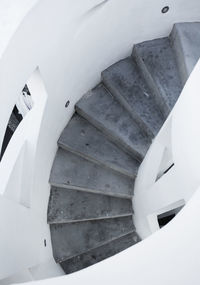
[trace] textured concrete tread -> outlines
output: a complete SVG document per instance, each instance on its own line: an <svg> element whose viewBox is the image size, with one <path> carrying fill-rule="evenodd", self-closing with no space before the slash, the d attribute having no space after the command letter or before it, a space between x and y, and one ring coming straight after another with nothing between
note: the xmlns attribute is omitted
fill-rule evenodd
<svg viewBox="0 0 200 285"><path fill-rule="evenodd" d="M151 143L151 139L146 135L144 133L138 125L132 118L128 112L124 109L104 87L101 83L95 88L91 91L86 94L76 105L76 109L78 113L86 119L92 124L103 132L110 139L116 144L117 144L124 150L133 155L136 159L142 160L146 153Z"/></svg>
<svg viewBox="0 0 200 285"><path fill-rule="evenodd" d="M124 199L108 196L90 193L75 190L71 189L67 189L52 187L51 192L48 209L48 224L59 223L69 223L74 222L91 220L98 219L102 219L113 218L118 217L129 216L133 214L132 203L130 199Z"/></svg>
<svg viewBox="0 0 200 285"><path fill-rule="evenodd" d="M145 42L138 44L134 47L134 55L136 59L140 58L140 63L142 62L144 63L139 65L145 75L145 73L149 72L149 76L145 76L147 80L151 78L154 81L148 80L150 88L154 84L152 91L158 90L164 101L168 109L167 112L169 113L173 107L177 100L181 92L182 88L181 81L179 75L174 53L172 48L170 44L170 40L167 38L162 38L154 40Z"/></svg>
<svg viewBox="0 0 200 285"><path fill-rule="evenodd" d="M93 162L105 167L110 168L123 174L133 178L136 177L139 166L139 162L123 151L113 143L107 139L105 135L93 126L86 120L77 114L75 114L72 118L69 123L63 131L60 138L59 137L58 145L63 148L74 153L79 155Z"/></svg>
<svg viewBox="0 0 200 285"><path fill-rule="evenodd" d="M153 137L157 134L163 124L165 119L161 112L159 107L156 102L154 96L147 86L143 77L140 72L136 63L130 56L118 62L107 69L102 73L102 79L104 83L109 90L131 115L146 132Z"/></svg>
<svg viewBox="0 0 200 285"><path fill-rule="evenodd" d="M140 239L136 232L133 232L114 240L113 241L89 251L62 262L60 264L66 274L69 274L87 267L104 260L107 258L112 256L132 246L138 242L140 241Z"/></svg>
<svg viewBox="0 0 200 285"><path fill-rule="evenodd" d="M53 252L56 262L61 262L67 259L74 257L83 253L90 250L103 245L131 232L135 230L133 224L132 217L128 216L130 217L125 217L110 219L90 221L79 222L75 223L63 224L50 224L51 236L53 247Z"/></svg>
<svg viewBox="0 0 200 285"><path fill-rule="evenodd" d="M119 197L130 198L133 194L134 183L134 179L129 178L125 176L108 169L106 169L83 158L72 153L59 148L55 158L50 177L50 183L54 186L58 186L71 189L81 190L113 196Z"/></svg>

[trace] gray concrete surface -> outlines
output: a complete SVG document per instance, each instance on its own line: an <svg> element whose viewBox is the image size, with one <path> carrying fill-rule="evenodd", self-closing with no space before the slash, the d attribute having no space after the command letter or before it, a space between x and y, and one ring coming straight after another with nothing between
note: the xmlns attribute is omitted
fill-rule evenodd
<svg viewBox="0 0 200 285"><path fill-rule="evenodd" d="M63 132L58 142L59 148L55 158L50 177L51 189L48 211L48 223L50 224L53 252L55 260L60 263L66 274L82 269L113 255L140 241L135 229L132 217L131 200L134 188L134 180L139 166L151 143L152 138L156 135L163 122L173 107L180 94L183 85L199 57L200 49L199 23L176 24L169 38L164 38L145 42L134 46L132 58L127 58L116 63L102 73L103 82L85 95L76 105L77 112Z"/></svg>
<svg viewBox="0 0 200 285"><path fill-rule="evenodd" d="M58 145L63 148L72 152L78 154L83 157L106 168L110 168L118 172L133 178L136 177L139 165L139 162L123 151L118 147L106 138L104 134L94 127L86 120L77 114L75 114L66 127L63 131L60 138L59 137Z"/></svg>
<svg viewBox="0 0 200 285"><path fill-rule="evenodd" d="M66 274L69 274L87 267L92 265L105 259L118 253L135 244L140 241L140 239L136 232L131 232L133 233L128 234L110 242L109 242L102 246L96 248L92 250L86 252L80 255L78 255L72 258L65 261L61 262L61 265Z"/></svg>
<svg viewBox="0 0 200 285"><path fill-rule="evenodd" d="M135 230L133 224L132 217L122 217L124 218L119 218L100 220L80 222L76 223L64 224L52 224L50 225L53 248L54 257L57 262L61 262L72 257L82 254L87 251L103 245L113 240L131 232Z"/></svg>
<svg viewBox="0 0 200 285"><path fill-rule="evenodd" d="M59 223L67 223L81 221L100 219L104 219L124 216L133 215L132 202L130 199L124 199L98 194L89 193L72 189L68 189L55 187L52 187L48 209L48 224Z"/></svg>
<svg viewBox="0 0 200 285"><path fill-rule="evenodd" d="M159 107L156 102L154 94L150 90L147 86L143 77L142 76L136 63L130 56L118 62L107 69L102 73L102 78L103 82L113 95L130 114L133 118L145 132L153 138L158 132L163 124L165 119L161 112Z"/></svg>
<svg viewBox="0 0 200 285"><path fill-rule="evenodd" d="M76 108L77 112L84 117L91 123L105 134L112 140L135 157L141 160L145 155L151 143L151 139L146 135L143 132L127 111L118 103L110 93L106 90L102 84L101 84L88 93L77 103Z"/></svg>
<svg viewBox="0 0 200 285"><path fill-rule="evenodd" d="M118 197L130 198L133 194L134 183L134 179L129 178L119 174L111 170L106 169L83 158L70 152L64 150L60 148L57 153L51 173L50 179L50 183L55 186L58 186L71 189L83 190L84 191L103 194Z"/></svg>
<svg viewBox="0 0 200 285"><path fill-rule="evenodd" d="M162 103L159 105L165 115L168 115L171 110L176 102L182 90L182 86L174 54L172 49L168 38L163 38L141 43L136 45L134 49L133 55L138 62L144 62L140 66L149 86L154 93L157 97L162 96Z"/></svg>
<svg viewBox="0 0 200 285"><path fill-rule="evenodd" d="M193 22L191 23L178 23L174 25L172 32L170 36L171 43L173 47L176 56L179 72L182 80L182 84L184 85L189 76L197 62L200 56L200 23L198 22Z"/></svg>

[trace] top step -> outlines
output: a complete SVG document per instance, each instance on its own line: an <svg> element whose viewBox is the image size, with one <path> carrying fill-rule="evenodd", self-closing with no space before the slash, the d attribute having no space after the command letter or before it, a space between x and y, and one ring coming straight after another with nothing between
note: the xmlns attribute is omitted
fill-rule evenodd
<svg viewBox="0 0 200 285"><path fill-rule="evenodd" d="M178 69L176 63L175 54L174 56L173 50L170 44L170 40L167 38L161 38L154 40L148 41L135 45L133 51L133 56L142 72L150 89L155 95L158 103L164 115L167 116L173 107L177 100L181 92L182 88L181 81L179 77Z"/></svg>
<svg viewBox="0 0 200 285"><path fill-rule="evenodd" d="M194 22L192 23L178 23L174 25L172 32L170 36L171 42L176 55L176 58L180 75L181 76L182 84L184 85L189 76L197 62L200 56L200 23L198 22Z"/></svg>

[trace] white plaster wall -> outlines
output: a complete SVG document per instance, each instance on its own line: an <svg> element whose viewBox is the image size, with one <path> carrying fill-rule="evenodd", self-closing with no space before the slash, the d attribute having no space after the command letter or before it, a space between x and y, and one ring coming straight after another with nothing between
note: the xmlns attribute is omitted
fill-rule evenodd
<svg viewBox="0 0 200 285"><path fill-rule="evenodd" d="M2 54L6 48L10 40L17 28L20 24L23 18L33 7L38 1L39 0L14 0L16 1L10 0L0 0L0 8L1 6L0 13L0 36L1 34L0 41L0 54Z"/></svg>
<svg viewBox="0 0 200 285"><path fill-rule="evenodd" d="M57 147L56 142L62 130L70 118L74 110L74 105L80 97L100 80L100 72L114 62L130 54L133 43L168 35L174 22L199 20L200 2L195 0L188 1L184 0L169 0L170 12L166 15L161 14L162 7L166 5L166 1L160 0L151 1L145 0L111 0L93 9L101 1L97 0L74 1L58 0L42 0L38 1L29 1L30 6L27 5L19 17L8 18L8 22L15 20L12 26L6 25L5 30L2 23L0 37L3 44L0 50L0 137L2 141L9 116L17 98L25 83L37 66L39 67L42 79L48 95L47 101L41 123L36 154L33 167L33 184L30 207L33 215L38 216L42 226L38 233L38 243L34 245L33 265L48 262L52 259L51 243L48 227L46 223L46 215L49 192L48 178ZM24 246L24 252L14 257L19 260L14 270L23 270L25 265L21 256L27 252ZM13 8L22 3L26 5L26 1L0 1L4 5L10 4L11 10L16 12ZM14 273L13 269L1 274L5 277ZM6 259L8 263L14 256L2 256L2 260ZM71 100L68 109L64 107L67 100ZM43 241L46 237L48 247L44 248ZM9 14L10 9L8 5L5 14ZM29 182L24 174L24 184ZM19 238L24 232L16 232ZM28 246L32 246L31 239ZM27 10L31 11L25 16ZM36 5L30 10L34 4Z"/></svg>
<svg viewBox="0 0 200 285"><path fill-rule="evenodd" d="M200 266L200 229L199 225L200 207L200 188L197 191L179 215L174 218L169 224L143 241L128 249L91 267L85 269L77 273L55 279L41 281L31 283L35 285L39 284L44 285L49 285L53 284L60 285L64 284L73 285L83 284L92 285L112 284L119 285L123 284L130 285L134 284L139 285L144 285L148 284L155 285L199 285L200 275L199 264Z"/></svg>
<svg viewBox="0 0 200 285"><path fill-rule="evenodd" d="M187 186L190 193L200 184L200 177L199 173L200 167L200 138L199 133L200 111L200 98L199 94L200 86L199 78L200 72L200 62L199 60L184 88L180 99L176 105L174 109L173 121L172 126L172 136L173 154L179 173L183 175L183 181ZM180 126L184 125L184 127Z"/></svg>

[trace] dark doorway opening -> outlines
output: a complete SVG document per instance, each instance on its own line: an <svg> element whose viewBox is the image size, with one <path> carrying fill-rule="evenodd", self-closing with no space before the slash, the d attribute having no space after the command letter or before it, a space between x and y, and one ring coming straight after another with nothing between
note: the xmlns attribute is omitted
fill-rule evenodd
<svg viewBox="0 0 200 285"><path fill-rule="evenodd" d="M0 153L0 162L2 158L11 139L13 135L20 123L23 119L26 113L30 110L32 106L31 95L27 85L25 85L20 96L21 96L18 101L14 107L10 116L9 120L4 137L1 150Z"/></svg>
<svg viewBox="0 0 200 285"><path fill-rule="evenodd" d="M157 216L159 225L160 227L161 228L170 222L178 213L183 207L185 205L178 207L171 210L163 213Z"/></svg>

